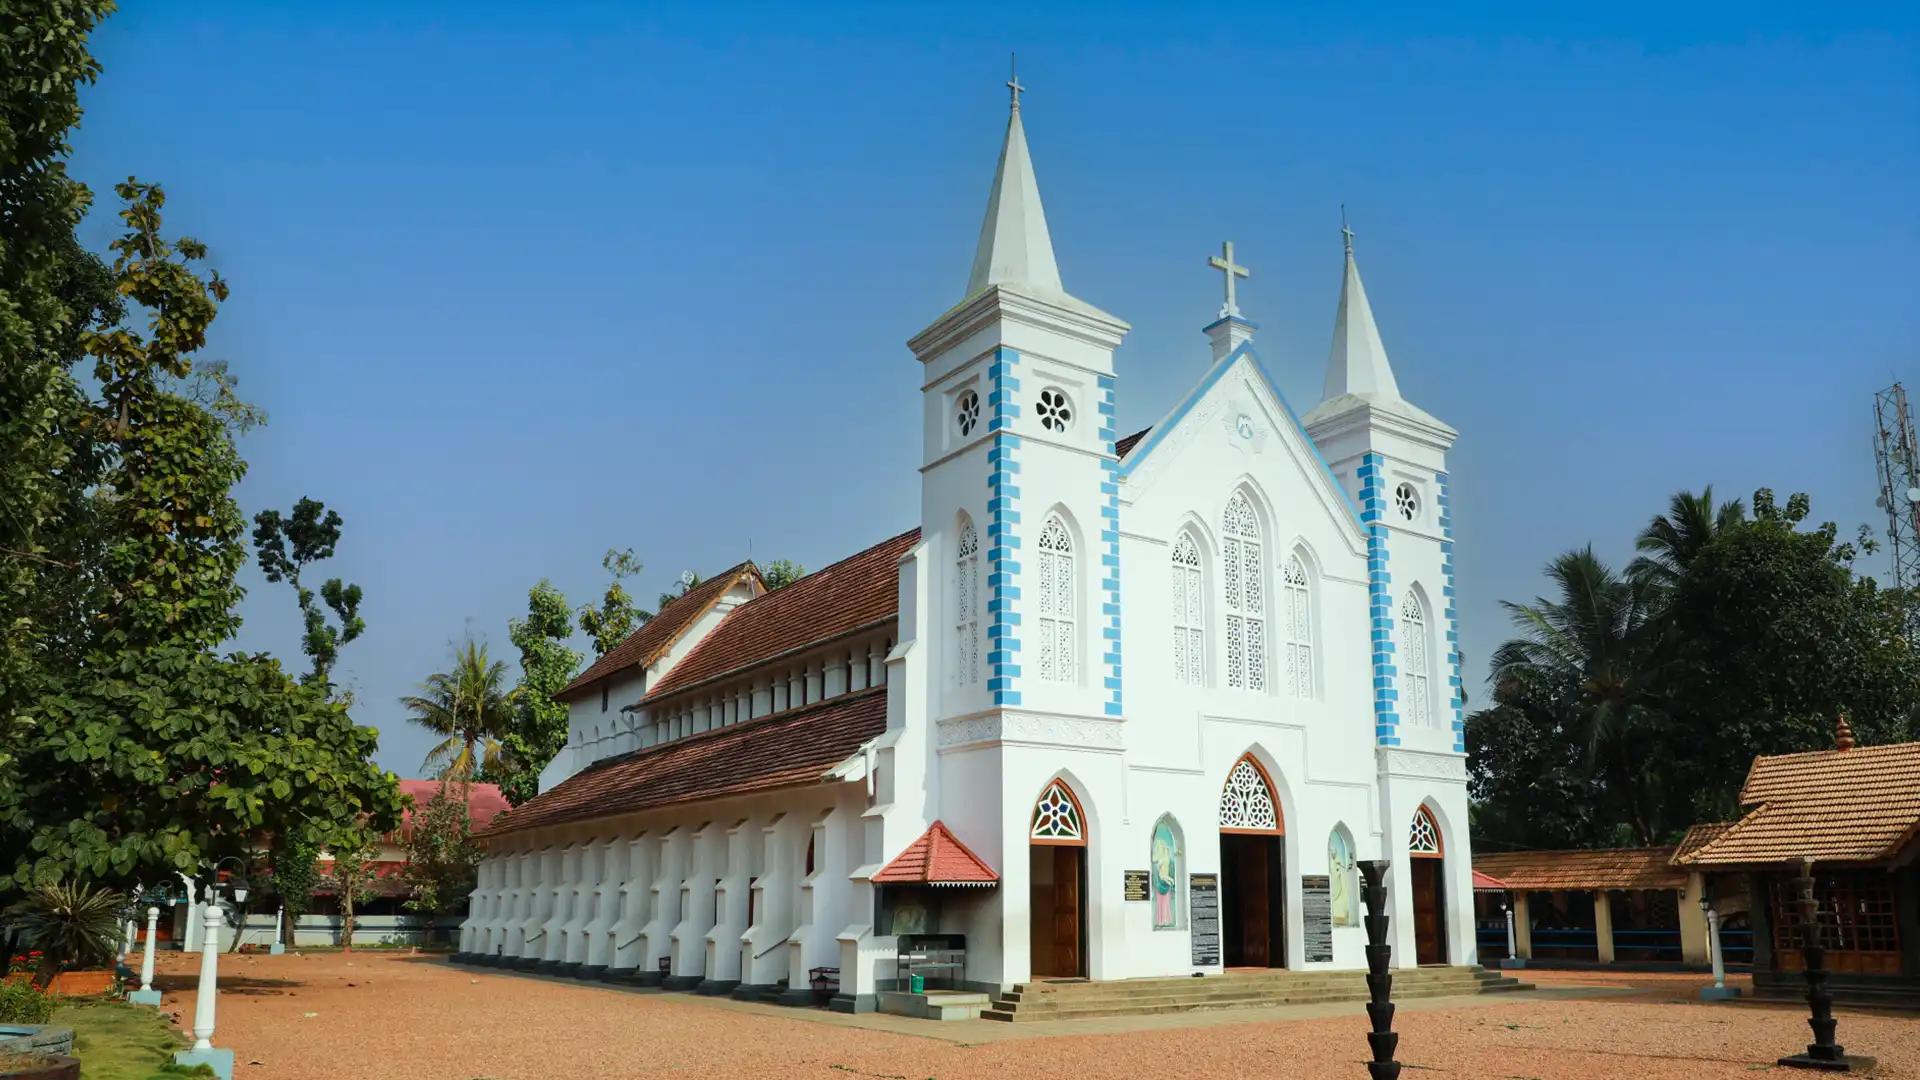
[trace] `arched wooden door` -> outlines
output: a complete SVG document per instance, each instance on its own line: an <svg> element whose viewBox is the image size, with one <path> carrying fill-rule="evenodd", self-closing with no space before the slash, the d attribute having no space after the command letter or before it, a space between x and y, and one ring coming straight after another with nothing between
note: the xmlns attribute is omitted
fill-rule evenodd
<svg viewBox="0 0 1920 1080"><path fill-rule="evenodd" d="M1422 965L1447 964L1443 844L1435 818L1427 807L1421 806L1416 811L1411 823L1408 846L1412 895L1416 961Z"/></svg>
<svg viewBox="0 0 1920 1080"><path fill-rule="evenodd" d="M1226 967L1284 967L1286 934L1284 844L1284 826L1271 778L1251 755L1243 755L1230 770L1220 798L1219 821L1221 856L1220 902L1223 961Z"/></svg>
<svg viewBox="0 0 1920 1080"><path fill-rule="evenodd" d="M1072 978L1086 976L1086 937L1087 831L1085 815L1070 788L1058 779L1049 784L1034 807L1029 834L1030 922L1030 967L1034 978Z"/></svg>

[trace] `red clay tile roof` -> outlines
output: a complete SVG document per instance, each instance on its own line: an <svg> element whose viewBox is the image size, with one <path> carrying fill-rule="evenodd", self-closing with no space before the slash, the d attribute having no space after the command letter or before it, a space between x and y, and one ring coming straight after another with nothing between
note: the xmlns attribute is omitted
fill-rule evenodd
<svg viewBox="0 0 1920 1080"><path fill-rule="evenodd" d="M1687 873L1670 866L1673 847L1583 850L1543 850L1473 854L1473 869L1502 882L1507 889L1548 891L1559 890L1586 891L1608 889L1684 889Z"/></svg>
<svg viewBox="0 0 1920 1080"><path fill-rule="evenodd" d="M1677 846L1673 858L1675 865L1684 864L1690 855L1713 841L1733 826L1734 822L1698 823L1690 827Z"/></svg>
<svg viewBox="0 0 1920 1080"><path fill-rule="evenodd" d="M898 560L920 539L917 527L731 610L718 627L708 634L651 689L644 700L653 701L769 659L898 617Z"/></svg>
<svg viewBox="0 0 1920 1080"><path fill-rule="evenodd" d="M1877 862L1894 858L1920 835L1920 742L1756 757L1741 793L1741 804L1754 807L1730 826L1675 859L1686 866L1775 865L1812 857L1818 862Z"/></svg>
<svg viewBox="0 0 1920 1080"><path fill-rule="evenodd" d="M879 686L608 759L494 818L489 828L475 835L499 835L530 828L598 818L678 804L818 783L826 773L886 729L886 687Z"/></svg>
<svg viewBox="0 0 1920 1080"><path fill-rule="evenodd" d="M981 886L997 884L998 875L949 831L941 821L935 821L928 829L871 879L874 883Z"/></svg>
<svg viewBox="0 0 1920 1080"><path fill-rule="evenodd" d="M1508 887L1505 883L1475 868L1472 872L1472 888L1477 891L1505 891Z"/></svg>
<svg viewBox="0 0 1920 1080"><path fill-rule="evenodd" d="M495 784L474 782L470 784L468 790L468 807L471 830L480 830L501 812L508 808L509 804ZM393 837L401 841L409 834L415 811L422 809L437 795L444 781L427 779L400 779L398 783L402 794L409 800L404 812L401 827Z"/></svg>
<svg viewBox="0 0 1920 1080"><path fill-rule="evenodd" d="M555 696L563 698L604 678L633 667L651 664L703 613L744 575L752 575L757 581L760 571L750 562L744 562L703 581L664 607L630 636L597 660Z"/></svg>
<svg viewBox="0 0 1920 1080"><path fill-rule="evenodd" d="M1115 453L1118 458L1125 458L1134 449L1136 445L1153 430L1149 427L1119 439L1115 444Z"/></svg>

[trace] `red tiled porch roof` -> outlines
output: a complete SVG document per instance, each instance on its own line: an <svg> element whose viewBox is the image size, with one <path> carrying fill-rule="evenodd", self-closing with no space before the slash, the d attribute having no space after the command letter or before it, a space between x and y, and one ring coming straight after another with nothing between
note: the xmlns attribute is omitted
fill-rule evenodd
<svg viewBox="0 0 1920 1080"><path fill-rule="evenodd" d="M886 687L877 686L751 721L739 723L602 761L519 806L503 812L476 836L496 836L531 828L587 820L684 803L814 784L886 728Z"/></svg>
<svg viewBox="0 0 1920 1080"><path fill-rule="evenodd" d="M734 608L718 626L708 634L653 687L644 699L650 702L774 658L898 617L898 560L920 540L917 527Z"/></svg>
<svg viewBox="0 0 1920 1080"><path fill-rule="evenodd" d="M1472 870L1472 888L1477 891L1505 891L1508 887L1506 883L1487 874L1477 869Z"/></svg>
<svg viewBox="0 0 1920 1080"><path fill-rule="evenodd" d="M625 640L597 660L559 692L557 697L564 698L605 678L633 667L651 665L702 614L736 583L749 574L758 581L759 570L750 561L741 563L699 583L664 607Z"/></svg>
<svg viewBox="0 0 1920 1080"><path fill-rule="evenodd" d="M1507 889L1536 891L1655 890L1685 888L1687 872L1669 866L1673 847L1578 850L1541 850L1474 854L1473 869L1497 880Z"/></svg>
<svg viewBox="0 0 1920 1080"><path fill-rule="evenodd" d="M942 821L935 821L929 828L872 878L872 882L884 884L925 884L955 886L990 886L998 883L998 874L949 831Z"/></svg>

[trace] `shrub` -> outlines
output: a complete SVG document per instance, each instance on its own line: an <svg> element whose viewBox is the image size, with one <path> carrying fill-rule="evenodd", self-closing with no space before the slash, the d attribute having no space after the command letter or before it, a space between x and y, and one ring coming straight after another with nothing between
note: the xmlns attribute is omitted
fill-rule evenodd
<svg viewBox="0 0 1920 1080"><path fill-rule="evenodd" d="M45 1024L51 1016L54 1006L54 998L25 980L0 982L0 1023L19 1024Z"/></svg>
<svg viewBox="0 0 1920 1080"><path fill-rule="evenodd" d="M78 966L101 965L112 962L120 942L121 914L127 903L126 896L112 890L65 883L41 886L7 910L6 925L22 943L41 952L41 962L34 981L43 988L64 969Z"/></svg>

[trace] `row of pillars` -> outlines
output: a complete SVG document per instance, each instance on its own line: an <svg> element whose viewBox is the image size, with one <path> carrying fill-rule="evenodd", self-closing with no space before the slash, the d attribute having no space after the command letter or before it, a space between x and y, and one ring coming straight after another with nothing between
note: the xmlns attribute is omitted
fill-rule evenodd
<svg viewBox="0 0 1920 1080"><path fill-rule="evenodd" d="M1708 964L1711 958L1708 920L1699 902L1703 885L1701 874L1693 874L1677 901L1682 963L1697 965ZM1508 894L1509 954L1522 959L1532 959L1533 953L1529 892L1515 891ZM1615 940L1611 903L1612 890L1597 890L1592 892L1597 960L1601 963L1613 963L1615 959Z"/></svg>

